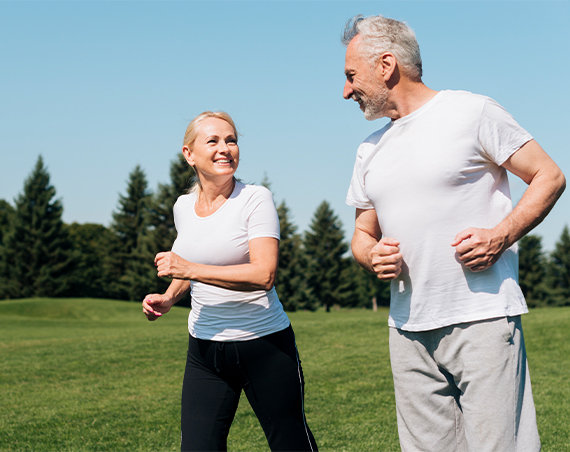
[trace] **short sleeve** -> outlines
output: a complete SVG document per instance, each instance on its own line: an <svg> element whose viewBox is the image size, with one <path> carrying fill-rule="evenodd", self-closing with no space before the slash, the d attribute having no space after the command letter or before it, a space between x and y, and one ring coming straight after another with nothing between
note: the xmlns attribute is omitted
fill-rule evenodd
<svg viewBox="0 0 570 452"><path fill-rule="evenodd" d="M280 229L278 217L271 192L264 187L256 187L246 206L248 240L263 237L271 237L280 240Z"/></svg>
<svg viewBox="0 0 570 452"><path fill-rule="evenodd" d="M355 162L352 177L346 198L346 204L347 204L356 208L365 209L373 209L374 207L372 203L366 195L364 181L362 147L363 143L359 148Z"/></svg>
<svg viewBox="0 0 570 452"><path fill-rule="evenodd" d="M180 246L178 239L178 233L180 225L181 219L181 208L180 204L183 202L183 198L179 197L175 203L173 207L173 214L174 226L177 232L177 236L173 243L172 248L171 246L171 251L179 255L181 251Z"/></svg>
<svg viewBox="0 0 570 452"><path fill-rule="evenodd" d="M500 105L492 99L487 98L483 107L480 120L478 138L483 149L490 159L498 165L502 165L506 160L526 143L534 138L517 123L513 117Z"/></svg>

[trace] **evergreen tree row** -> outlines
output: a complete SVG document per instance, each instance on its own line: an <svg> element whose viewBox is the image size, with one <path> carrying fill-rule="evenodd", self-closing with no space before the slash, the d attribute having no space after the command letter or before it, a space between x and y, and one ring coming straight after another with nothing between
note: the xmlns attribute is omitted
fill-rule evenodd
<svg viewBox="0 0 570 452"><path fill-rule="evenodd" d="M170 281L157 277L153 262L156 252L170 249L176 235L172 211L175 200L194 182L195 174L180 155L171 162L169 184L160 184L154 194L150 191L144 171L137 165L129 175L125 193L120 195L109 228L99 224L65 224L62 220L62 202L58 200L41 156L13 205L0 199L0 299L11 298L49 296L96 297L139 301L149 292L164 292ZM327 311L334 307L375 307L389 304L390 285L361 269L349 255L342 224L328 203L324 200L317 208L307 231L299 234L286 204L283 200L277 207L281 230L280 255L276 289L286 310L315 310L323 306ZM520 240L520 284L529 306L570 305L570 235L566 226L552 254L543 253L540 236L529 235ZM190 299L185 299L180 304L189 305Z"/></svg>
<svg viewBox="0 0 570 452"><path fill-rule="evenodd" d="M194 173L181 156L171 163L169 184L160 184L155 194L150 193L145 172L137 165L129 175L125 194L121 194L110 227L97 224L64 224L62 220L62 204L55 196L55 190L51 183L41 155L30 176L26 179L22 193L16 198L14 207L0 199L0 253L0 299L9 298L52 296L96 297L139 301L149 292L164 292L170 281L157 278L153 260L157 251L170 249L175 237L172 207L175 201L193 182Z"/></svg>
<svg viewBox="0 0 570 452"><path fill-rule="evenodd" d="M565 226L558 241L556 242L554 250L548 254L543 251L541 237L530 233L519 241L519 282L524 295L530 307L549 306L565 306L570 305L570 235L568 226Z"/></svg>

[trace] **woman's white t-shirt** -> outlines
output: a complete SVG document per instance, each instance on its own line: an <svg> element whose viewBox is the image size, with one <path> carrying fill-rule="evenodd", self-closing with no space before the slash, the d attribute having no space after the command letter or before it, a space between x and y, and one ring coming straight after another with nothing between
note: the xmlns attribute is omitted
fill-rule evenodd
<svg viewBox="0 0 570 452"><path fill-rule="evenodd" d="M256 238L265 237L280 238L278 217L270 191L263 186L246 185L237 181L233 192L224 204L210 216L200 218L195 211L196 193L180 196L174 206L174 219L177 235L171 251L184 259L196 263L219 266L249 263L249 241ZM287 328L290 322L282 307L275 290L235 291L191 280L191 310L188 321L189 333L195 338L222 341L240 341L258 338Z"/></svg>
<svg viewBox="0 0 570 452"><path fill-rule="evenodd" d="M516 244L506 251L493 266L483 272L474 272L461 265L451 244L458 233L469 227L492 228L504 219L512 210L507 173L501 165L524 144L533 138L502 107L490 98L463 91L440 91L435 97L413 113L392 122L366 139L359 147L347 199L349 205L362 209L375 209L383 235L399 240L405 266L400 276L392 281L389 325L412 331L428 330L454 324L504 316L513 316L527 312L526 304L518 283L518 260Z"/></svg>

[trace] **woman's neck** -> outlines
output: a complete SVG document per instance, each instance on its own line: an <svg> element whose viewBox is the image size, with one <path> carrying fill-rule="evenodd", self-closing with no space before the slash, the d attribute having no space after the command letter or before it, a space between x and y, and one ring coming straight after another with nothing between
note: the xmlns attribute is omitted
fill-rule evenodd
<svg viewBox="0 0 570 452"><path fill-rule="evenodd" d="M203 216L211 215L213 213L231 196L235 186L235 179L233 176L232 178L222 183L216 183L212 181L201 181L201 189L198 195L195 208L198 215Z"/></svg>

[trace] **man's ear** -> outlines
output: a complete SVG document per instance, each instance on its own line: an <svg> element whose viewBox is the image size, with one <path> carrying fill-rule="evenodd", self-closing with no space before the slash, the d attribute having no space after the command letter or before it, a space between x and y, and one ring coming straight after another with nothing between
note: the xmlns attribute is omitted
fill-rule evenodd
<svg viewBox="0 0 570 452"><path fill-rule="evenodd" d="M376 69L378 76L382 78L386 84L390 80L394 73L396 69L397 65L397 61L395 56L390 52L384 52L379 58L377 62Z"/></svg>

